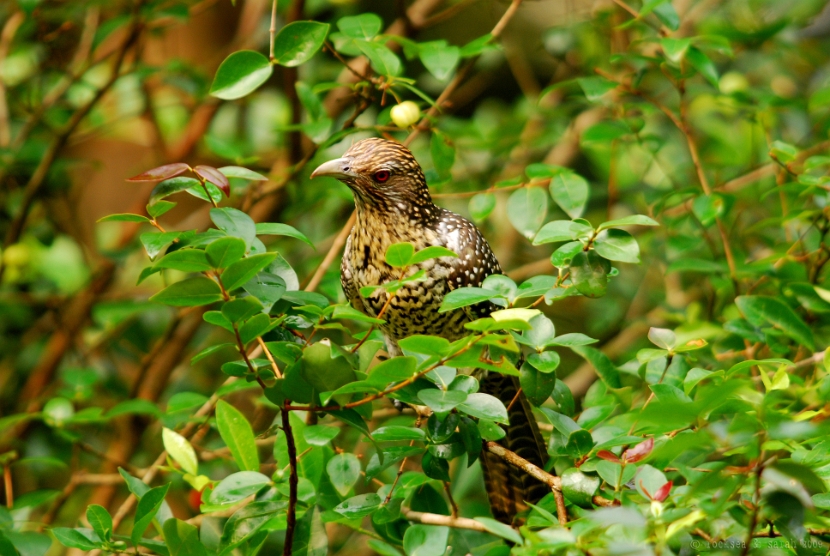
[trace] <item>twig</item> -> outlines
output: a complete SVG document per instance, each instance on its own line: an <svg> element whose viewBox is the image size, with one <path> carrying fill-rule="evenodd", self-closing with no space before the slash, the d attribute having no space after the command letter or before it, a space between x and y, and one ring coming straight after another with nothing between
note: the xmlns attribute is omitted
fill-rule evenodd
<svg viewBox="0 0 830 556"><path fill-rule="evenodd" d="M481 523L472 519L460 517L447 516L439 514L427 513L414 511L407 508L402 508L401 515L407 520L428 525L433 525L446 526L455 528L466 529L483 532L488 532L487 528Z"/></svg>
<svg viewBox="0 0 830 556"><path fill-rule="evenodd" d="M386 497L383 503L384 506L389 503L392 497L395 488L401 477L404 472L405 466L409 457L404 457L399 467L399 469ZM419 411L418 416L416 421L415 428L420 428L422 420L422 415ZM409 447L413 447L415 443L414 439L410 441Z"/></svg>
<svg viewBox="0 0 830 556"><path fill-rule="evenodd" d="M0 35L0 64L4 61L8 53L12 41L19 27L23 22L25 18L24 12L21 10L15 12L6 22ZM10 144L11 138L10 121L5 86L2 80L0 80L0 147L6 147Z"/></svg>
<svg viewBox="0 0 830 556"><path fill-rule="evenodd" d="M547 485L556 493L562 493L560 478L547 472L515 453L492 441L488 441L484 443L484 449L500 457L510 464L524 471L541 482ZM591 501L598 506L613 506L618 504L614 501L598 496L594 496Z"/></svg>
<svg viewBox="0 0 830 556"><path fill-rule="evenodd" d="M258 336L256 339L259 345L266 357L269 361L274 372L277 378L282 378L282 374L279 369L273 357L261 336Z"/></svg>
<svg viewBox="0 0 830 556"><path fill-rule="evenodd" d="M9 509L12 509L14 501L13 492L13 488L11 472L10 466L7 462L3 468L4 483L6 503L6 507Z"/></svg>
<svg viewBox="0 0 830 556"><path fill-rule="evenodd" d="M273 62L275 57L274 54L275 38L276 34L277 6L278 0L273 0L272 7L271 16L271 20L269 32L270 36L269 59Z"/></svg>
<svg viewBox="0 0 830 556"><path fill-rule="evenodd" d="M355 223L356 219L356 211L353 211L349 219L343 227L341 231L335 239L331 247L309 282L303 290L310 292L315 290L330 266L339 253L341 248L345 243L351 230Z"/></svg>
<svg viewBox="0 0 830 556"><path fill-rule="evenodd" d="M444 489L450 502L451 512L451 516L456 519L459 517L459 509L454 499L451 491L451 487L449 481L443 481Z"/></svg>
<svg viewBox="0 0 830 556"><path fill-rule="evenodd" d="M289 500L287 512L285 541L283 555L286 556L291 556L292 552L294 532L296 524L296 511L298 484L297 463L297 458L296 447L290 422L290 411L287 407L290 402L286 400L286 406L281 409L283 430L285 435L290 468L289 485Z"/></svg>
<svg viewBox="0 0 830 556"><path fill-rule="evenodd" d="M763 448L758 459L758 463L754 475L755 482L753 504L753 508L750 517L750 522L747 531L747 535L741 552L741 556L747 556L750 550L760 508L761 498L760 494L761 482L761 477L764 468L763 461Z"/></svg>

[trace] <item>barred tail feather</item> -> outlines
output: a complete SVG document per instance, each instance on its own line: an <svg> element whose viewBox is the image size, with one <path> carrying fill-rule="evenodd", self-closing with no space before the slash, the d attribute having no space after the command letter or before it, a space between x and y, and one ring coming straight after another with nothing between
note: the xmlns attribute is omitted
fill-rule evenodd
<svg viewBox="0 0 830 556"><path fill-rule="evenodd" d="M520 388L517 378L489 372L482 380L480 391L498 397L507 407L513 403L508 412L509 424L506 435L499 443L507 449L540 467L544 467L547 457L545 446L529 403L524 394L519 392ZM517 513L527 509L526 502L535 503L551 491L545 484L533 478L521 470L510 465L498 456L483 450L481 458L486 490L494 517L503 523L512 524ZM512 402L518 393L518 400Z"/></svg>

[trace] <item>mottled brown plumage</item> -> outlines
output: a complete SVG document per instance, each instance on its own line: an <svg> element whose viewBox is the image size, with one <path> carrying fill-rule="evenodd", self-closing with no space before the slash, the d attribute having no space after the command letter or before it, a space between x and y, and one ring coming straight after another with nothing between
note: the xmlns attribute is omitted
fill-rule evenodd
<svg viewBox="0 0 830 556"><path fill-rule="evenodd" d="M362 287L382 284L400 278L399 271L385 263L385 253L391 244L410 241L418 250L431 246L442 246L454 251L459 257L443 257L412 266L406 271L410 275L425 269L426 279L406 285L395 295L383 317L387 324L381 326L390 355L400 355L399 340L414 334L426 334L440 336L452 341L467 335L464 324L489 313L494 308L489 303L445 313L438 313L444 295L457 287L480 286L487 276L502 272L489 245L474 224L460 216L433 204L421 167L407 148L395 142L373 138L357 142L342 157L323 164L311 176L334 176L349 186L354 195L357 212L356 223L347 241L341 265L341 284L352 307L375 317L386 302L386 294L379 289L366 299L358 293ZM510 524L517 512L525 508L524 501L537 502L549 489L487 451L481 454L486 486L494 517ZM509 412L510 423L504 446L542 467L546 459L544 445L527 401L522 394ZM517 393L518 387L514 378L490 373L481 375L481 391L495 396L508 406Z"/></svg>

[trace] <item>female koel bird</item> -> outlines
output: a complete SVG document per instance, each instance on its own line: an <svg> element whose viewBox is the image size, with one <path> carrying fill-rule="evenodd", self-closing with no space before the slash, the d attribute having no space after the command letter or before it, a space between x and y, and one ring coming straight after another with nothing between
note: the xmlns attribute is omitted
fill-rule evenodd
<svg viewBox="0 0 830 556"><path fill-rule="evenodd" d="M341 266L341 284L353 308L375 317L387 301L381 290L366 299L358 293L362 287L380 285L400 278L399 271L385 263L385 252L393 243L410 242L418 250L431 246L445 247L459 255L428 260L409 269L410 275L422 269L427 271L423 280L406 284L392 299L382 318L387 322L381 326L390 356L400 355L399 340L415 334L436 335L453 341L468 334L464 327L471 319L487 316L494 306L482 303L471 309L438 313L443 297L457 287L480 286L488 275L502 273L499 264L489 245L475 225L466 219L433 203L421 167L407 148L399 143L377 138L370 138L355 143L342 157L323 163L310 177L329 176L344 182L353 191L356 208L356 222L347 240ZM481 455L486 488L494 516L505 523L511 523L517 512L526 508L525 502L535 503L550 490L544 485L485 450ZM529 404L520 392L508 413L510 423L502 445L540 467L545 466L546 452ZM496 396L508 407L519 391L517 381L512 377L490 372L482 377L480 391Z"/></svg>

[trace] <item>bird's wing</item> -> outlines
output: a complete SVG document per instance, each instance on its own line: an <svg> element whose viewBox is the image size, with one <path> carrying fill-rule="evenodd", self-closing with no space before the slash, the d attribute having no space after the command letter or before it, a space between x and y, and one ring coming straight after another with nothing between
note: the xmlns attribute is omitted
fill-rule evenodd
<svg viewBox="0 0 830 556"><path fill-rule="evenodd" d="M463 287L480 287L486 277L495 274L501 274L501 268L490 246L478 229L473 223L448 211L448 215L442 219L443 232L442 236L446 238L446 247L455 252L459 256L450 260L450 271L447 278L449 287L452 290ZM487 302L464 308L470 321L487 316L498 307L491 303Z"/></svg>
<svg viewBox="0 0 830 556"><path fill-rule="evenodd" d="M354 270L352 267L350 255L351 251L352 235L350 234L346 242L341 264L341 285L344 291L345 295L351 306L361 312L366 313L365 307L359 295L359 288L355 280Z"/></svg>

